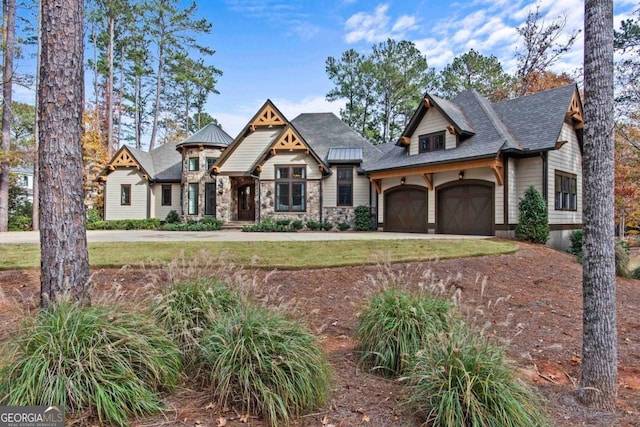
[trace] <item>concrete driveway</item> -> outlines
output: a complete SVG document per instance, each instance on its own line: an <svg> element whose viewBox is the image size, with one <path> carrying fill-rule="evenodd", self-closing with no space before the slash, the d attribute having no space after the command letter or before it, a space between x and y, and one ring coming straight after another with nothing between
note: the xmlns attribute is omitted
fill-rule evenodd
<svg viewBox="0 0 640 427"><path fill-rule="evenodd" d="M225 230L206 232L189 232L150 230L88 230L87 235L88 242L151 242L174 241L218 241L222 242L237 241L326 241L349 240L417 240L440 239L485 239L491 237L483 236L470 236L402 233L384 232L300 232L278 233L242 232L238 230ZM0 234L0 244L39 244L39 232L5 232Z"/></svg>

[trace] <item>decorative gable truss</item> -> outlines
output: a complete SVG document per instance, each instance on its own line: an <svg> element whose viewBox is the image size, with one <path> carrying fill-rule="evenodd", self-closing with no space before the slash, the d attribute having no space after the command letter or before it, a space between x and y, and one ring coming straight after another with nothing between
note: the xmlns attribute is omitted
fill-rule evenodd
<svg viewBox="0 0 640 427"><path fill-rule="evenodd" d="M140 164L129 150L124 145L120 150L107 165L105 169L101 173L96 180L102 181L106 181L106 175L118 168L134 168L141 171L144 179L149 180L149 175Z"/></svg>
<svg viewBox="0 0 640 427"><path fill-rule="evenodd" d="M248 129L253 133L257 127L265 127L282 126L286 125L286 120L269 101L268 101L250 124Z"/></svg>
<svg viewBox="0 0 640 427"><path fill-rule="evenodd" d="M583 129L584 125L582 106L577 91L576 91L573 96L569 107L566 114L566 120L573 125L574 130Z"/></svg>

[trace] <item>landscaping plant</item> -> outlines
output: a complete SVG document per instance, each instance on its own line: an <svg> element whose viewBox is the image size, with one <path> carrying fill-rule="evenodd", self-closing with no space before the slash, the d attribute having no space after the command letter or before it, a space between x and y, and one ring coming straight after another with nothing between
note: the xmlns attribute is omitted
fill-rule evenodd
<svg viewBox="0 0 640 427"><path fill-rule="evenodd" d="M319 346L314 343L314 338L300 324L263 308L246 306L243 310L225 315L202 340L203 353L207 361L202 368L210 373L211 383L220 404L224 406L238 404L242 413L262 416L273 426L280 422L287 423L294 417L324 405L330 382L330 368L326 357Z"/></svg>
<svg viewBox="0 0 640 427"><path fill-rule="evenodd" d="M529 186L525 191L524 198L519 201L519 219L516 227L515 234L517 238L523 240L531 242L544 244L548 241L550 232L548 221L548 213L546 204L543 198L534 186Z"/></svg>
<svg viewBox="0 0 640 427"><path fill-rule="evenodd" d="M171 210L167 215L164 221L168 224L179 223L181 219L179 214L178 214L176 210Z"/></svg>
<svg viewBox="0 0 640 427"><path fill-rule="evenodd" d="M355 208L355 231L370 231L375 228L373 223L372 225L372 220L370 208L364 205L360 205Z"/></svg>
<svg viewBox="0 0 640 427"><path fill-rule="evenodd" d="M450 327L445 331L431 336L425 341L423 349L417 353L411 369L405 378L407 395L406 406L423 420L425 425L444 426L499 426L504 427L545 426L549 425L539 396L526 384L516 376L514 369L506 360L502 349L491 343L478 331L471 328L458 319L452 318Z"/></svg>
<svg viewBox="0 0 640 427"><path fill-rule="evenodd" d="M82 306L68 302L61 302L46 309L9 340L0 376L0 405L62 405L71 413L96 415L102 424L128 425L128 417L137 417L162 411L163 407L157 392L173 389L181 379L181 366L179 350L162 329L146 316L124 311L116 307Z"/></svg>
<svg viewBox="0 0 640 427"><path fill-rule="evenodd" d="M440 332L445 325L451 306L450 302L434 297L427 297L394 288L390 288L378 293L373 296L359 318L359 323L356 331L357 351L362 352L361 362L370 367L375 372L383 376L394 377L403 374L406 370L415 354L422 346L423 341L428 335Z"/></svg>
<svg viewBox="0 0 640 427"><path fill-rule="evenodd" d="M203 334L219 319L221 315L239 309L241 302L241 298L239 294L232 290L224 283L214 278L202 278L186 283L176 283L163 288L159 294L154 297L150 313L159 325L164 328L180 349L186 364L190 365L196 361L199 355L199 342Z"/></svg>
<svg viewBox="0 0 640 427"><path fill-rule="evenodd" d="M616 275L622 277L628 277L634 273L629 272L630 252L628 244L622 240L616 240L615 245L615 259ZM570 246L567 252L576 256L578 262L582 264L582 258L583 230L575 230L569 234Z"/></svg>
<svg viewBox="0 0 640 427"><path fill-rule="evenodd" d="M351 227L349 223L345 222L339 222L337 226L340 231L346 231L350 229Z"/></svg>

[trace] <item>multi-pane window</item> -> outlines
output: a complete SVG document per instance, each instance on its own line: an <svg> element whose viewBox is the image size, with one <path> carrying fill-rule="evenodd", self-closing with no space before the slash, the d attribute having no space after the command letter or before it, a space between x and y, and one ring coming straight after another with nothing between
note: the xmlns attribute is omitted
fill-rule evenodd
<svg viewBox="0 0 640 427"><path fill-rule="evenodd" d="M206 167L208 171L213 165L217 159L218 158L208 157L206 159Z"/></svg>
<svg viewBox="0 0 640 427"><path fill-rule="evenodd" d="M131 185L129 184L121 184L121 189L120 193L121 197L121 205L127 205L127 206L131 205Z"/></svg>
<svg viewBox="0 0 640 427"><path fill-rule="evenodd" d="M569 210L573 211L577 210L577 179L576 175L558 171L555 171L555 210Z"/></svg>
<svg viewBox="0 0 640 427"><path fill-rule="evenodd" d="M172 189L171 185L162 185L161 205L164 206L171 206L172 204Z"/></svg>
<svg viewBox="0 0 640 427"><path fill-rule="evenodd" d="M419 153L429 152L441 150L445 150L445 131L429 134L419 136Z"/></svg>
<svg viewBox="0 0 640 427"><path fill-rule="evenodd" d="M204 215L210 215L215 216L216 210L216 183L205 183L205 198Z"/></svg>
<svg viewBox="0 0 640 427"><path fill-rule="evenodd" d="M306 200L306 166L276 166L276 211L283 212L302 212L306 210L305 202Z"/></svg>
<svg viewBox="0 0 640 427"><path fill-rule="evenodd" d="M199 169L199 158L197 157L191 157L187 160L189 160L189 171L198 171Z"/></svg>
<svg viewBox="0 0 640 427"><path fill-rule="evenodd" d="M353 169L352 165L347 167L337 167L337 206L353 206Z"/></svg>
<svg viewBox="0 0 640 427"><path fill-rule="evenodd" d="M188 215L198 215L198 199L199 183L189 183L188 188Z"/></svg>

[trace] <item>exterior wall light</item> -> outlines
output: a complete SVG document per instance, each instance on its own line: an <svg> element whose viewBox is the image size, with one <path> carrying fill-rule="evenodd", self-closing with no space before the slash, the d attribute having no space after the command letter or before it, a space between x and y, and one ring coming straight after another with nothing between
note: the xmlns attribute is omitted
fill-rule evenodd
<svg viewBox="0 0 640 427"><path fill-rule="evenodd" d="M222 181L223 180L218 180L217 187L218 185L218 194L221 195L223 194L223 190L224 184Z"/></svg>
<svg viewBox="0 0 640 427"><path fill-rule="evenodd" d="M403 185L405 184L406 180L405 176L404 178L403 176L400 181L400 184Z"/></svg>
<svg viewBox="0 0 640 427"><path fill-rule="evenodd" d="M465 172L464 171L460 171L458 177L460 180L464 179Z"/></svg>

